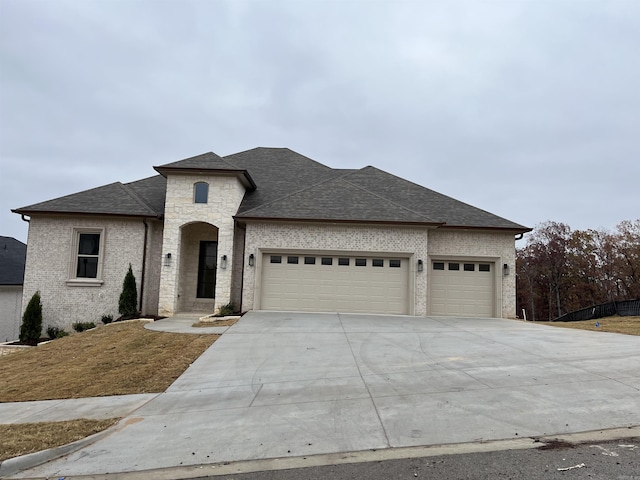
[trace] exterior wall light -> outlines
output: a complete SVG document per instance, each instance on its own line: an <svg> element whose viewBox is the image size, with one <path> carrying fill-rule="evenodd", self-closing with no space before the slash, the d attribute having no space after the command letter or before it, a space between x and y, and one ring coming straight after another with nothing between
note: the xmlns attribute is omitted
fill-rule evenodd
<svg viewBox="0 0 640 480"><path fill-rule="evenodd" d="M227 255L222 255L221 258L221 269L226 269L227 267Z"/></svg>
<svg viewBox="0 0 640 480"><path fill-rule="evenodd" d="M171 261L172 257L171 253L167 253L164 258L164 266L168 267L171 266Z"/></svg>
<svg viewBox="0 0 640 480"><path fill-rule="evenodd" d="M508 264L506 262L503 266L503 274L504 276L508 276L510 273L510 269Z"/></svg>
<svg viewBox="0 0 640 480"><path fill-rule="evenodd" d="M249 255L248 262L249 266L252 267L255 265L255 258L253 253Z"/></svg>
<svg viewBox="0 0 640 480"><path fill-rule="evenodd" d="M422 272L424 268L423 260L421 259L419 259L417 263L417 270L418 272Z"/></svg>

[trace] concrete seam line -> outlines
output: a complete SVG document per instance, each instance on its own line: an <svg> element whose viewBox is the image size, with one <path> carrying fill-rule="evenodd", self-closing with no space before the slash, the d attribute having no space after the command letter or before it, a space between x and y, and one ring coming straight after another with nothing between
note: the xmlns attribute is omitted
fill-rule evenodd
<svg viewBox="0 0 640 480"><path fill-rule="evenodd" d="M67 455L92 444L111 434L114 429L118 426L119 422L107 429L87 437L68 444L8 459L0 463L0 478L18 473Z"/></svg>

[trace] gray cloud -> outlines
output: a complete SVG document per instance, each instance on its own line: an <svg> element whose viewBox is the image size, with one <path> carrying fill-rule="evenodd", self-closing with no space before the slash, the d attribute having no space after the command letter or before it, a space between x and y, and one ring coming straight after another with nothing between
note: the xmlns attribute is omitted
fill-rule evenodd
<svg viewBox="0 0 640 480"><path fill-rule="evenodd" d="M223 155L258 146L286 146L334 167L359 167L370 164L529 226L552 218L576 228L614 227L620 220L640 217L638 124L640 120L640 65L636 60L640 39L640 4L632 1L551 2L457 1L440 2L364 1L339 2L259 1L137 1L133 2L0 0L0 234L26 239L26 229L11 209L114 181L130 181L154 174L152 166L211 150Z"/></svg>

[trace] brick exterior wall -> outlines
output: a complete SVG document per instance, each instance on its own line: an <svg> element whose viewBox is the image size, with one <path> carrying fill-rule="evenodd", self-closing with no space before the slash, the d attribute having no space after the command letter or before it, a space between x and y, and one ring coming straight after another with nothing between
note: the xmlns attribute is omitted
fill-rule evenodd
<svg viewBox="0 0 640 480"><path fill-rule="evenodd" d="M137 282L139 295L144 244L144 225L141 219L121 219L114 217L52 217L33 215L30 220L26 265L22 299L23 311L31 297L36 291L40 291L43 305L43 333L48 325L58 326L70 332L72 323L80 321L91 321L100 325L101 316L109 314L118 317L118 302L124 278L130 263ZM81 286L69 283L73 268L71 267L75 253L72 249L74 242L75 228L104 228L102 284L98 286ZM148 272L147 278L151 277L151 285L153 285L153 267ZM160 232L157 230L153 240L157 243ZM144 289L153 293L154 286Z"/></svg>
<svg viewBox="0 0 640 480"><path fill-rule="evenodd" d="M416 272L415 265L418 259L427 260L428 231L423 228L371 226L346 226L336 225L252 222L247 224L245 244L245 260L242 302L243 310L254 309L259 300L258 283L261 273L261 251L273 249L291 250L296 249L322 251L335 251L373 253L392 253L399 252L407 254L411 257L412 263L410 274L414 276L413 289L408 298L413 299L412 312L416 315L426 315L426 272ZM256 267L248 267L248 257L252 252L256 258Z"/></svg>
<svg viewBox="0 0 640 480"><path fill-rule="evenodd" d="M167 176L167 188L165 208L164 235L162 250L163 259L170 253L172 257L171 266L162 266L161 273L159 303L159 315L171 316L180 310L180 285L189 279L185 276L192 275L191 271L181 268L182 262L189 259L181 257L187 252L187 257L192 254L190 249L182 249L183 235L183 227L193 223L207 223L217 228L218 254L219 267L217 272L215 302L216 307L229 303L231 299L232 269L234 262L234 224L233 215L236 214L245 192L245 188L235 176L217 176L172 174ZM208 204L194 204L194 185L197 181L209 183ZM227 256L227 269L220 268L220 258L223 254Z"/></svg>
<svg viewBox="0 0 640 480"><path fill-rule="evenodd" d="M21 321L21 307L23 287L19 286L2 285L0 288L0 343L3 342L18 340L19 336Z"/></svg>
<svg viewBox="0 0 640 480"><path fill-rule="evenodd" d="M429 247L429 256L442 258L455 256L473 259L489 259L496 262L495 271L497 281L496 298L498 309L497 315L506 318L515 318L516 313L515 256L515 239L513 233L491 232L483 232L468 230L453 230L439 229L431 231ZM505 263L509 265L510 275L503 275L502 270Z"/></svg>

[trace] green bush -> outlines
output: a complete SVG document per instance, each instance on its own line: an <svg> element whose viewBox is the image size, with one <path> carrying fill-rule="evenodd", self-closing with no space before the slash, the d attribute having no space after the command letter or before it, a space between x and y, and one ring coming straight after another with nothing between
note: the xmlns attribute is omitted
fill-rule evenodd
<svg viewBox="0 0 640 480"><path fill-rule="evenodd" d="M224 316L229 316L235 314L237 311L235 305L232 303L228 303L228 304L220 306L218 312L215 316L223 317Z"/></svg>
<svg viewBox="0 0 640 480"><path fill-rule="evenodd" d="M61 338L69 335L70 334L63 329L55 326L48 326L46 331L49 338L53 340L54 339Z"/></svg>
<svg viewBox="0 0 640 480"><path fill-rule="evenodd" d="M105 324L105 325L113 322L113 316L111 315L103 315L101 318L102 323Z"/></svg>
<svg viewBox="0 0 640 480"><path fill-rule="evenodd" d="M93 322L76 322L72 324L73 329L77 332L82 332L96 327L95 323Z"/></svg>
<svg viewBox="0 0 640 480"><path fill-rule="evenodd" d="M130 263L128 271L124 278L122 290L119 300L119 311L123 317L135 317L138 313L138 309L137 302L138 304L136 281L133 273L131 264Z"/></svg>
<svg viewBox="0 0 640 480"><path fill-rule="evenodd" d="M19 340L26 344L33 345L37 345L38 342L42 333L42 307L40 294L38 290L30 300L24 312L20 331Z"/></svg>

